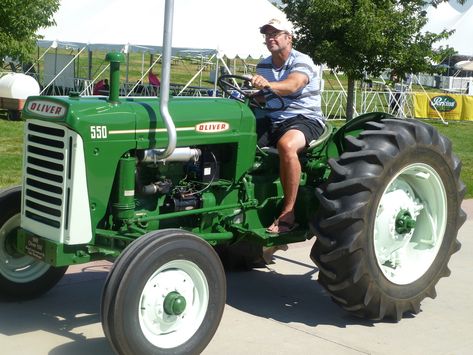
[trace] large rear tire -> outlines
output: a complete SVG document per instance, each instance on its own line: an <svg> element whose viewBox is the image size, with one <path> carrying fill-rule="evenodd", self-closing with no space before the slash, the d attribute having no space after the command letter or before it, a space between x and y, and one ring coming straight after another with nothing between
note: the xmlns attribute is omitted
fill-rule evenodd
<svg viewBox="0 0 473 355"><path fill-rule="evenodd" d="M57 284L63 276L68 267L53 267L43 262L26 255L18 254L16 247L16 232L20 226L21 204L21 187L15 187L0 192L0 298L10 300L23 300L36 298L48 291Z"/></svg>
<svg viewBox="0 0 473 355"><path fill-rule="evenodd" d="M432 127L419 121L387 119L378 123L370 122L357 138L346 136L345 141L346 151L338 158L330 161L332 172L326 184L316 190L321 204L313 225L317 239L311 251L311 257L319 268L319 282L329 293L334 301L345 309L359 316L377 320L388 318L398 321L405 312L418 313L422 299L436 296L435 287L440 278L451 274L447 266L451 255L460 249L456 233L467 217L460 207L466 189L460 178L461 161L452 153L451 142Z"/></svg>
<svg viewBox="0 0 473 355"><path fill-rule="evenodd" d="M105 333L115 351L119 354L198 354L207 346L214 334L221 320L226 299L226 287L225 274L218 255L207 242L188 232L176 229L169 229L149 233L139 238L126 248L116 261L105 284L102 301L102 322Z"/></svg>

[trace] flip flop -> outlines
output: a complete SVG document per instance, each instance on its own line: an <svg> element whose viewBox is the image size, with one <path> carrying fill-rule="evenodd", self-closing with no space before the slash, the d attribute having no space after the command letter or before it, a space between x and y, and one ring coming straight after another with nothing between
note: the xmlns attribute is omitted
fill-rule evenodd
<svg viewBox="0 0 473 355"><path fill-rule="evenodd" d="M267 233L274 234L282 234L290 232L296 228L298 227L298 223L291 223L283 221L277 221L278 232L277 230L277 232L269 230L269 226L266 230ZM287 230L279 231L279 230L281 227L286 229Z"/></svg>

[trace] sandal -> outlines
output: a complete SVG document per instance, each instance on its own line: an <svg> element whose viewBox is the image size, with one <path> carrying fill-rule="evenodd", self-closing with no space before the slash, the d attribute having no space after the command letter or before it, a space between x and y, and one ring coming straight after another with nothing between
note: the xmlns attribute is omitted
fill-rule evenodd
<svg viewBox="0 0 473 355"><path fill-rule="evenodd" d="M290 232L296 228L298 227L298 223L295 222L291 223L279 220L277 220L272 224L277 227L277 231L270 230L271 226L266 229L266 232L272 234L282 234ZM283 229L282 231L280 230Z"/></svg>

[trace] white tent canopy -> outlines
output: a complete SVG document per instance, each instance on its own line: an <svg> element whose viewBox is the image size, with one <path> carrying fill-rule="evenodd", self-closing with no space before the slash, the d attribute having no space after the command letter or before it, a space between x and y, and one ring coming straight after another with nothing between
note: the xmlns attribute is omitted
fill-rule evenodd
<svg viewBox="0 0 473 355"><path fill-rule="evenodd" d="M461 55L473 55L473 42L471 38L471 33L473 33L473 0L467 0L463 6L459 4L456 0L449 0L451 1L439 4L436 8L432 6L427 9L427 14L429 21L424 30L431 32L438 33L445 29L446 30L456 30L448 39L437 43L438 46L447 46L452 47Z"/></svg>
<svg viewBox="0 0 473 355"><path fill-rule="evenodd" d="M473 71L473 61L460 61L455 64L455 68L459 70L468 71Z"/></svg>
<svg viewBox="0 0 473 355"><path fill-rule="evenodd" d="M42 46L50 46L54 44L70 47L83 47L87 45L93 49L161 52L163 33L164 0L84 0L62 0L60 8L54 17L57 25L38 31L44 38L38 43ZM267 0L240 0L236 1L226 0L175 0L174 14L173 49L183 51L190 50L200 52L216 52L221 56L246 58L250 56L256 58L269 55L258 29L271 18L285 18L285 14Z"/></svg>

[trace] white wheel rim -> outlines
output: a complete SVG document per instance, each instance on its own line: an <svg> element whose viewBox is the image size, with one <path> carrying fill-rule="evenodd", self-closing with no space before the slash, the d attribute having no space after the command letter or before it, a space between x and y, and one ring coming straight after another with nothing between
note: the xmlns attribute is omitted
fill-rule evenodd
<svg viewBox="0 0 473 355"><path fill-rule="evenodd" d="M51 266L28 256L11 255L6 248L7 238L8 235L20 226L20 215L18 214L6 221L0 228L0 274L7 279L15 283L27 283L36 280L45 274Z"/></svg>
<svg viewBox="0 0 473 355"><path fill-rule="evenodd" d="M391 180L383 194L377 210L374 231L374 247L378 265L386 278L393 283L401 285L412 283L424 275L433 263L443 241L447 219L447 198L445 188L440 177L434 169L427 164L417 163L408 166L403 169ZM416 225L407 232L398 233L396 229L396 221L400 213L408 213Z"/></svg>
<svg viewBox="0 0 473 355"><path fill-rule="evenodd" d="M163 265L149 278L141 294L138 312L141 329L147 340L155 346L161 348L173 348L183 344L191 338L199 328L202 323L206 313L209 301L209 288L207 280L202 270L193 262L186 260L174 260ZM168 315L164 310L164 299L172 292L177 292L185 298L186 304L184 312L179 315Z"/></svg>

